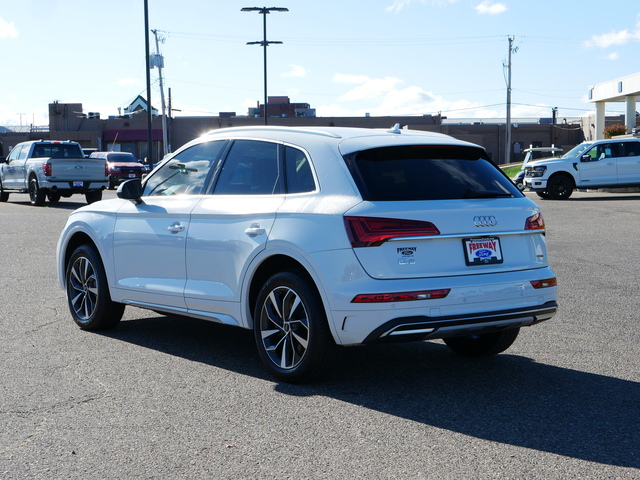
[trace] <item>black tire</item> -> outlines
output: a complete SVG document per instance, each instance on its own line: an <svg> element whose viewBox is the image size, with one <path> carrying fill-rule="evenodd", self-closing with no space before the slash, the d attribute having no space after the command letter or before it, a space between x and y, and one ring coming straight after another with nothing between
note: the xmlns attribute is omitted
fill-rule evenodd
<svg viewBox="0 0 640 480"><path fill-rule="evenodd" d="M254 334L259 354L266 367L275 377L286 382L299 383L315 380L329 373L337 355L337 348L330 331L324 309L318 294L299 271L285 271L273 275L264 285L258 295L254 313Z"/></svg>
<svg viewBox="0 0 640 480"><path fill-rule="evenodd" d="M102 198L102 190L94 190L85 193L85 196L87 204L90 204L101 200Z"/></svg>
<svg viewBox="0 0 640 480"><path fill-rule="evenodd" d="M569 175L563 174L556 174L550 178L547 184L547 192L550 199L557 200L561 200L568 199L571 195L574 188L574 184L572 179Z"/></svg>
<svg viewBox="0 0 640 480"><path fill-rule="evenodd" d="M445 338L444 341L449 348L460 355L472 357L478 357L495 355L504 351L512 345L518 336L519 328L508 329L497 332L474 335L462 337Z"/></svg>
<svg viewBox="0 0 640 480"><path fill-rule="evenodd" d="M28 189L30 200L31 205L36 206L41 206L45 203L46 195L46 191L40 188L36 177L30 177Z"/></svg>
<svg viewBox="0 0 640 480"><path fill-rule="evenodd" d="M59 193L55 192L48 192L46 196L47 196L48 201L51 203L56 203L60 201L61 196Z"/></svg>
<svg viewBox="0 0 640 480"><path fill-rule="evenodd" d="M108 189L110 190L114 190L116 186L116 184L112 177L110 176L109 175L108 185Z"/></svg>
<svg viewBox="0 0 640 480"><path fill-rule="evenodd" d="M111 301L106 274L101 260L94 247L87 245L82 245L73 252L66 266L66 289L68 304L73 319L82 330L101 330L115 327L121 319L124 312L125 305Z"/></svg>
<svg viewBox="0 0 640 480"><path fill-rule="evenodd" d="M0 202L7 202L9 198L9 193L4 191L2 187L2 183L0 181Z"/></svg>
<svg viewBox="0 0 640 480"><path fill-rule="evenodd" d="M543 199L547 199L549 198L549 194L545 191L537 191L536 193L539 197Z"/></svg>

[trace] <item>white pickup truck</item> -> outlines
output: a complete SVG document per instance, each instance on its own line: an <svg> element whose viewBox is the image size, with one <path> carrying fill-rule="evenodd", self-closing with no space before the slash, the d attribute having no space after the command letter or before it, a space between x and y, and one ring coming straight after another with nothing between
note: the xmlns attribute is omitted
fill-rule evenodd
<svg viewBox="0 0 640 480"><path fill-rule="evenodd" d="M569 198L575 189L589 189L631 187L640 187L640 138L633 138L629 137L587 142L580 144L559 158L544 159L527 163L525 167L524 186L534 191L542 198L560 200Z"/></svg>
<svg viewBox="0 0 640 480"><path fill-rule="evenodd" d="M61 197L69 197L73 194L84 194L88 204L102 199L102 192L108 185L108 180L105 161L101 159L90 159L85 157L80 145L76 142L39 140L20 143L14 147L5 159L0 159L0 202L7 202L10 193L28 193L31 205L42 206L47 198L52 203L59 201Z"/></svg>

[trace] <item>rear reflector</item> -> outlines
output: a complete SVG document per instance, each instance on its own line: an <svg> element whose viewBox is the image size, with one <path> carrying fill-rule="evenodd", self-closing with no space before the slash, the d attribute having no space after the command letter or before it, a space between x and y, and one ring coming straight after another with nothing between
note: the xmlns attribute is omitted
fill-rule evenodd
<svg viewBox="0 0 640 480"><path fill-rule="evenodd" d="M530 230L545 229L545 224L541 212L527 218L525 224L525 230Z"/></svg>
<svg viewBox="0 0 640 480"><path fill-rule="evenodd" d="M440 231L431 222L411 220L387 218L367 217L344 217L345 225L351 244L353 248L378 246L386 241L393 238L405 237L439 235Z"/></svg>
<svg viewBox="0 0 640 480"><path fill-rule="evenodd" d="M555 276L554 278L544 279L545 280L532 281L530 282L534 289L546 288L553 287L557 286L557 279Z"/></svg>
<svg viewBox="0 0 640 480"><path fill-rule="evenodd" d="M451 289L437 289L439 290L418 291L412 292L390 293L368 294L358 294L352 301L352 303L380 303L397 302L421 300L438 299L445 298L449 293Z"/></svg>

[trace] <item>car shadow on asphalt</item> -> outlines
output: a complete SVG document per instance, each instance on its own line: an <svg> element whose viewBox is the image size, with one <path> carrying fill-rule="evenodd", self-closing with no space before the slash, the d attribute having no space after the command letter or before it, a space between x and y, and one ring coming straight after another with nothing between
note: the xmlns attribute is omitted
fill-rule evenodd
<svg viewBox="0 0 640 480"><path fill-rule="evenodd" d="M27 207L32 208L37 208L44 209L48 208L62 210L75 210L83 206L87 205L86 202L77 202L60 200L60 201L52 203L47 201L41 206L32 206L28 200L24 201L11 201L10 203Z"/></svg>
<svg viewBox="0 0 640 480"><path fill-rule="evenodd" d="M539 363L529 358L506 353L485 359L471 359L456 355L440 342L415 342L403 344L342 348L340 362L333 375L324 381L312 384L294 385L275 382L275 390L286 395L303 397L321 395L430 426L482 439L598 463L640 469L640 383ZM122 321L118 328L102 335L255 378L273 380L261 365L251 331L192 319L169 317L156 317Z"/></svg>

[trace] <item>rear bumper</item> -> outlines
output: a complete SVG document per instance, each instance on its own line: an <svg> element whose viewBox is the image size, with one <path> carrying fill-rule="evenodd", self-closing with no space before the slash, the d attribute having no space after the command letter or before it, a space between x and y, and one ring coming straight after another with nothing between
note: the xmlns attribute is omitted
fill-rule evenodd
<svg viewBox="0 0 640 480"><path fill-rule="evenodd" d="M58 182L44 181L40 185L40 187L48 190L72 193L84 193L88 191L103 190L108 187L108 181L80 181L76 182L72 181L62 181Z"/></svg>
<svg viewBox="0 0 640 480"><path fill-rule="evenodd" d="M367 336L363 343L375 343L422 340L470 335L532 325L552 318L557 310L557 302L550 301L541 306L458 316L443 317L415 316L395 318L378 327Z"/></svg>

